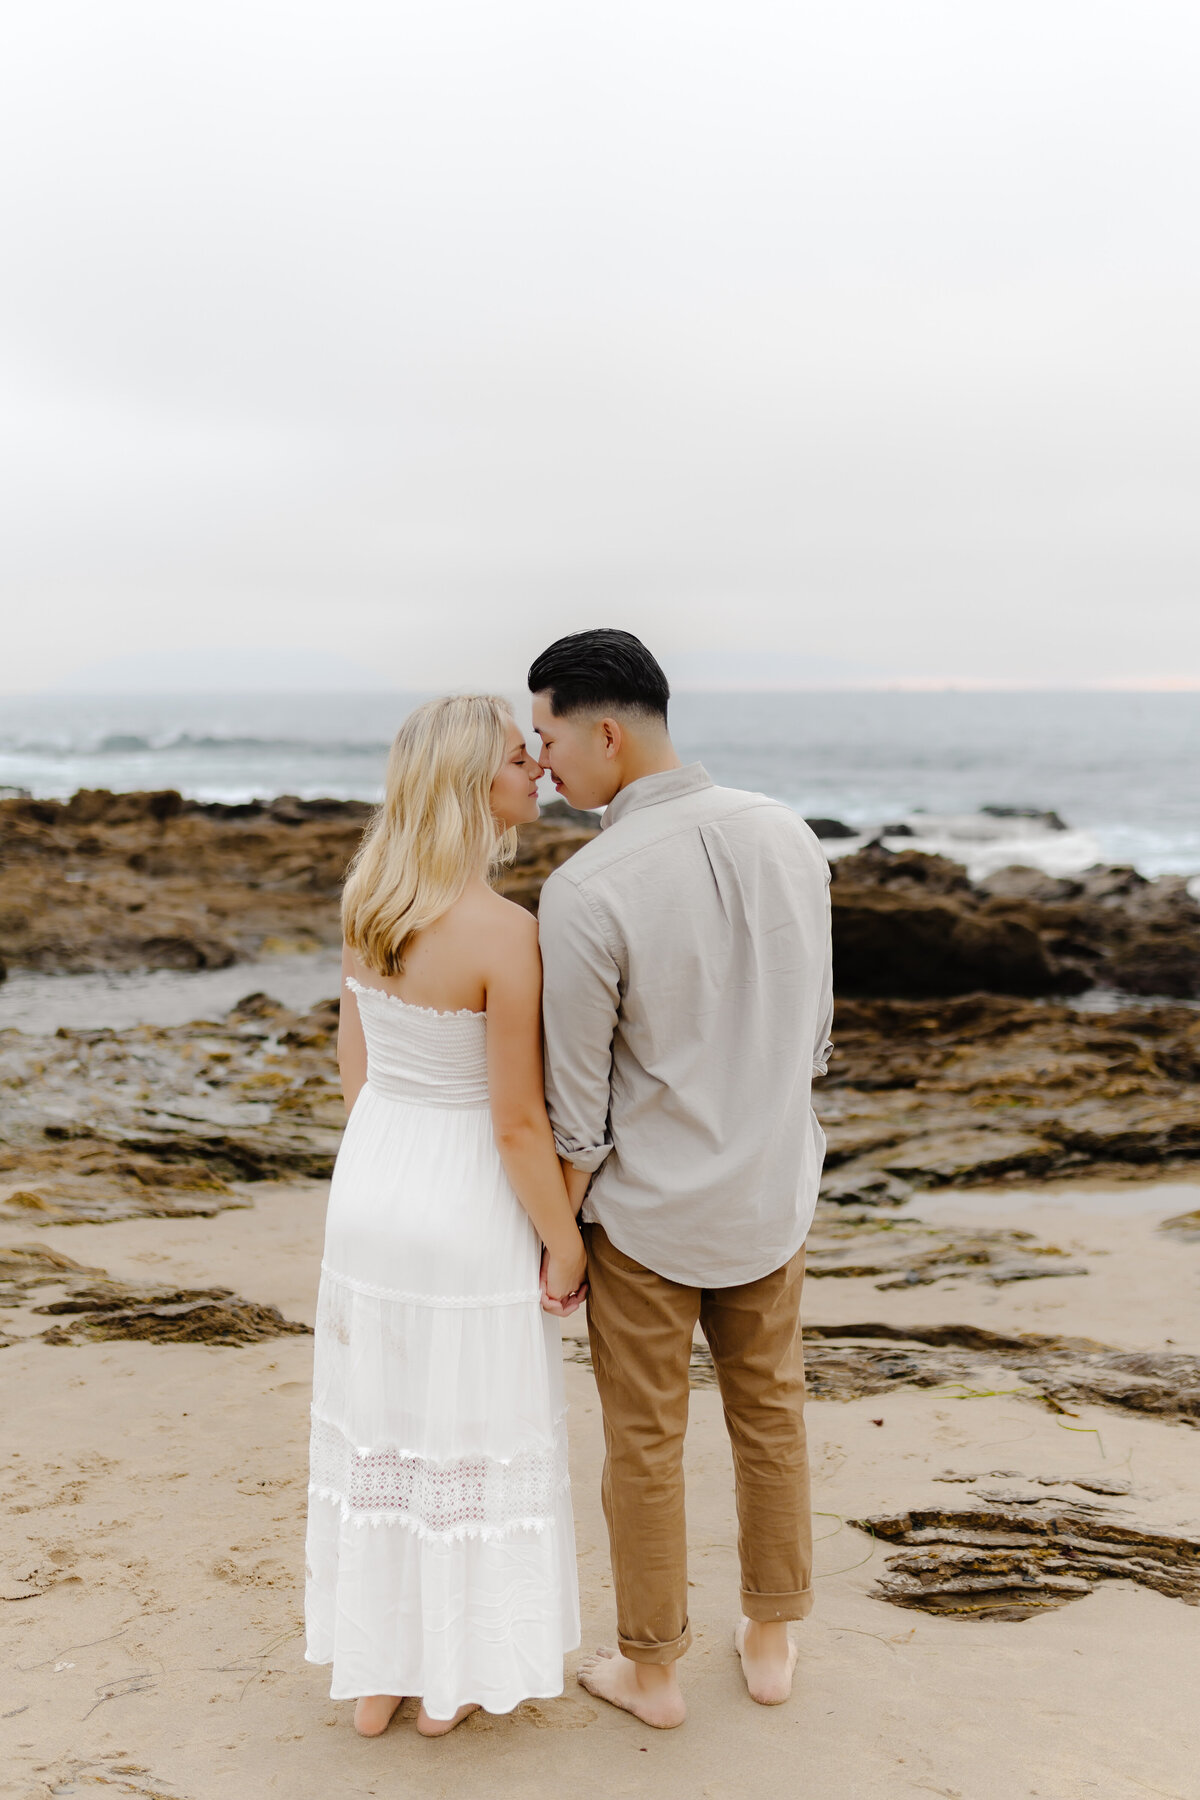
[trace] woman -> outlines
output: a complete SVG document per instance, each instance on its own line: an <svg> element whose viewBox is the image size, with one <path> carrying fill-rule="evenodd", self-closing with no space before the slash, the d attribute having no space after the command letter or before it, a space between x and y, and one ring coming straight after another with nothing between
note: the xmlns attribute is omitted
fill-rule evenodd
<svg viewBox="0 0 1200 1800"><path fill-rule="evenodd" d="M306 1581L307 1660L333 1664L331 1698L356 1698L355 1726L364 1736L382 1733L405 1695L422 1696L417 1731L440 1736L477 1708L506 1713L523 1699L562 1693L564 1651L579 1644L575 1551L567 1469L559 1323L540 1305L539 1268L549 1311L571 1310L584 1286L585 1258L544 1107L540 1033L541 966L533 917L489 888L488 872L511 853L516 825L536 818L539 768L502 700L467 695L430 701L405 720L391 752L385 800L351 869L343 899L344 953L339 1060L349 1121L333 1175L317 1314Z"/></svg>

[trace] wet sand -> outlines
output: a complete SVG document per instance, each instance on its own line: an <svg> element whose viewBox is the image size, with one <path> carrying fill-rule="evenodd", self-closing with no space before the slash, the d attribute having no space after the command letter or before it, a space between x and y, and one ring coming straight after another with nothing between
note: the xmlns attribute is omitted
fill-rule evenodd
<svg viewBox="0 0 1200 1800"><path fill-rule="evenodd" d="M55 974L16 969L0 987L0 1030L13 1029L26 1033L55 1033L59 1028L123 1030L140 1025L168 1027L182 1025L202 1017L219 1017L254 991L267 991L285 1007L301 1014L340 989L340 952L333 949L301 953L287 952L214 970L186 971L163 969L119 973Z"/></svg>
<svg viewBox="0 0 1200 1800"><path fill-rule="evenodd" d="M872 1592L891 1550L846 1523L873 1511L962 1504L970 1490L933 1477L1003 1469L1027 1477L1099 1476L1130 1483L1130 1493L1093 1504L1161 1531L1200 1533L1200 1431L1100 1405L1055 1415L1000 1370L973 1388L899 1389L853 1401L810 1401L819 1604L803 1627L795 1697L780 1709L756 1709L744 1694L730 1647L737 1583L730 1461L715 1390L694 1390L687 1462L695 1645L683 1668L692 1716L680 1732L660 1736L598 1704L569 1679L563 1700L529 1704L507 1719L478 1716L444 1742L426 1743L403 1718L378 1742L355 1738L348 1706L327 1701L327 1674L301 1660L302 1548L311 1338L287 1337L243 1348L135 1342L52 1346L30 1335L46 1323L22 1306L0 1315L17 1342L0 1360L8 1425L2 1491L9 1522L0 1586L0 1654L6 1672L0 1722L1 1791L23 1800L70 1793L234 1800L253 1795L523 1796L556 1792L734 1800L760 1790L844 1800L939 1794L963 1800L1139 1800L1147 1794L1193 1800L1200 1743L1194 1700L1200 1665L1200 1609L1122 1580L1025 1623L938 1617L888 1604ZM871 1280L814 1280L806 1292L809 1322L880 1318L897 1324L970 1319L991 1329L1080 1332L1117 1345L1200 1344L1200 1244L1165 1238L1158 1220L1200 1204L1200 1188L1177 1184L938 1195L944 1214L1011 1223L1069 1242L1088 1273L1063 1280L880 1291ZM225 1286L311 1321L326 1187L256 1185L251 1208L200 1218L133 1218L102 1225L45 1225L36 1241L125 1280ZM565 1347L586 1646L612 1641L613 1616L598 1484L601 1442L596 1398L576 1324ZM29 1226L4 1220L0 1247L30 1240Z"/></svg>

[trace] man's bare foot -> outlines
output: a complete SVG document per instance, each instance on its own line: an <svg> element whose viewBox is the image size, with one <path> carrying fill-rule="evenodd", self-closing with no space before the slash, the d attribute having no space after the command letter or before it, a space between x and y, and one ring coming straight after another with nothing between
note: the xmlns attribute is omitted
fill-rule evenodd
<svg viewBox="0 0 1200 1800"><path fill-rule="evenodd" d="M748 1690L752 1699L763 1705L781 1704L790 1697L798 1649L790 1640L786 1621L759 1623L743 1618L734 1632L734 1647L740 1658Z"/></svg>
<svg viewBox="0 0 1200 1800"><path fill-rule="evenodd" d="M361 1736L372 1737L380 1735L385 1731L402 1702L402 1696L377 1695L360 1697L356 1703L354 1718L355 1729Z"/></svg>
<svg viewBox="0 0 1200 1800"><path fill-rule="evenodd" d="M416 1723L417 1732L426 1737L439 1737L450 1732L471 1714L481 1709L477 1703L471 1703L461 1706L450 1719L434 1719L429 1716L422 1701Z"/></svg>
<svg viewBox="0 0 1200 1800"><path fill-rule="evenodd" d="M577 1671L577 1680L588 1692L630 1713L652 1727L665 1730L680 1726L686 1718L686 1705L679 1687L674 1663L663 1665L634 1662L613 1649L600 1648L595 1656L585 1658Z"/></svg>

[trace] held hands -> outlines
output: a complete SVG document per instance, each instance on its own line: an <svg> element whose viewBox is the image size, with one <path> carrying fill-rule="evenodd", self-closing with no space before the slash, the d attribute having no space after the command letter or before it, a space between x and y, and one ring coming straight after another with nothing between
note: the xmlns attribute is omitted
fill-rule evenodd
<svg viewBox="0 0 1200 1800"><path fill-rule="evenodd" d="M581 1236L576 1232L575 1241L566 1254L552 1255L548 1249L543 1250L540 1281L541 1303L543 1310L558 1317L567 1317L581 1306L587 1294L586 1269L586 1255Z"/></svg>

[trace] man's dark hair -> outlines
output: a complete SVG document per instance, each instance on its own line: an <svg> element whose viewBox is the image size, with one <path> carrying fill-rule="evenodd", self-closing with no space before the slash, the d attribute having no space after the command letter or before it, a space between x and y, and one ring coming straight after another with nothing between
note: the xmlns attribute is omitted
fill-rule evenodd
<svg viewBox="0 0 1200 1800"><path fill-rule="evenodd" d="M527 675L530 693L549 693L551 712L558 717L582 711L608 708L634 710L656 716L666 723L670 689L662 668L638 638L623 630L600 628L575 633L559 639L536 658Z"/></svg>

